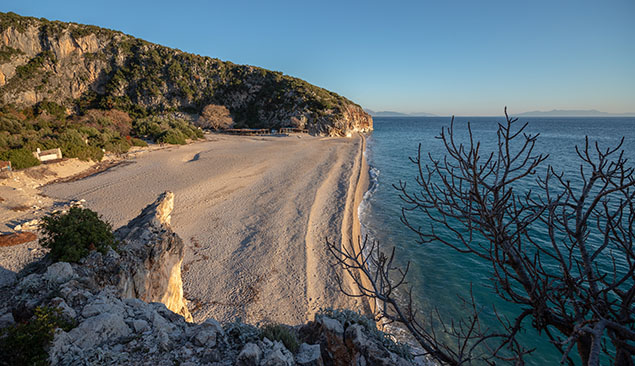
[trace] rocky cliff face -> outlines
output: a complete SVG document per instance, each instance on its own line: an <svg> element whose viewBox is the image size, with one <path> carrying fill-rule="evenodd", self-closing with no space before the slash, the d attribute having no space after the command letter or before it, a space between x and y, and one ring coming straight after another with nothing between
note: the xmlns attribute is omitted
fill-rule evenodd
<svg viewBox="0 0 635 366"><path fill-rule="evenodd" d="M111 249L106 255L94 252L77 264L39 262L24 270L14 282L0 287L0 344L5 333L3 329L19 323L28 323L36 307L57 308L62 316L76 324L72 329L57 329L47 354L52 365L236 365L251 366L412 365L408 352L377 330L371 320L349 311L327 311L316 316L315 321L295 327L279 326L298 340L295 348L270 338L260 328L238 322L221 324L211 318L201 324L187 322L188 313L182 298L180 267L183 254L183 242L168 226L173 204L173 195L167 191L126 226L117 231L117 235L124 241L119 254ZM8 359L13 355L2 355Z"/></svg>
<svg viewBox="0 0 635 366"><path fill-rule="evenodd" d="M46 100L56 102L76 111L89 107L115 108L137 111L200 111L206 104L220 104L226 106L239 126L276 128L287 126L306 128L315 134L345 135L353 131L367 131L372 129L372 119L361 107L341 96L310 84L302 80L253 66L237 65L219 60L186 53L147 42L118 32L96 27L19 16L12 13L0 13L0 101L5 104L12 103L18 106L30 106Z"/></svg>
<svg viewBox="0 0 635 366"><path fill-rule="evenodd" d="M159 302L165 304L168 309L183 316L188 321L192 320L183 295L181 268L185 247L183 241L171 229L169 225L174 201L174 194L170 192L164 192L155 202L144 209L140 215L125 226L117 230L114 234L125 244L122 248L120 273L118 287L120 295L124 298L135 298L148 302Z"/></svg>

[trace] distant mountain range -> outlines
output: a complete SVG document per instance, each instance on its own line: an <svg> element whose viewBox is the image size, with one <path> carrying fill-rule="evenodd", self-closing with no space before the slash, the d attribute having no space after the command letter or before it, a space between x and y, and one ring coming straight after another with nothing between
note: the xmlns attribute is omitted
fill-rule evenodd
<svg viewBox="0 0 635 366"><path fill-rule="evenodd" d="M433 117L438 115L424 112L404 113L392 111L374 111L369 109L365 109L365 111L374 117Z"/></svg>
<svg viewBox="0 0 635 366"><path fill-rule="evenodd" d="M522 117L610 117L631 116L635 116L635 112L631 113L612 113L604 112L596 110L559 110L555 109L550 111L533 111L522 113L516 114L513 116Z"/></svg>
<svg viewBox="0 0 635 366"><path fill-rule="evenodd" d="M548 111L532 111L521 113L515 113L511 115L514 117L635 117L635 112L629 113L612 113L600 111L592 109L590 110L563 110L556 109ZM425 112L405 113L393 111L376 111L364 108L364 110L373 117L438 117L439 115Z"/></svg>

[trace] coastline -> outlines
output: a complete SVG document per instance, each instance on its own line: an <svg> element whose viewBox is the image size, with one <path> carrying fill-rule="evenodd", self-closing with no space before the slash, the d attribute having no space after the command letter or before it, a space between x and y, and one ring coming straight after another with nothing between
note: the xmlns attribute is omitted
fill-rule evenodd
<svg viewBox="0 0 635 366"><path fill-rule="evenodd" d="M351 182L349 199L347 203L351 208L347 208L347 216L348 220L344 220L342 226L342 238L341 247L344 248L352 246L352 250L357 253L361 252L361 243L363 241L359 211L365 195L370 186L369 167L365 156L366 146L366 136L362 133L359 134L361 141L360 148L356 163L357 168L351 176ZM377 305L370 299L364 299L357 310L365 314L374 314ZM349 289L352 293L359 294L359 291L350 276L346 276ZM364 280L362 275L362 281L368 285ZM347 231L346 227L347 223L349 227Z"/></svg>
<svg viewBox="0 0 635 366"><path fill-rule="evenodd" d="M312 320L316 312L325 308L347 308L368 313L369 303L342 294L336 282L337 270L329 265L332 261L325 244L325 238L344 243L360 234L358 209L368 185L368 167L364 158L365 140L362 135L351 138L326 138L307 136L267 137L213 136L205 142L166 149L138 156L132 164L124 164L100 174L77 181L44 186L44 193L56 199L86 199L85 206L98 212L116 228L130 219L160 191L173 190L176 196L172 222L176 233L183 238L187 247L183 267L184 288L194 320L199 322L212 318L222 321L232 321L239 317L246 323L277 322L294 325Z"/></svg>

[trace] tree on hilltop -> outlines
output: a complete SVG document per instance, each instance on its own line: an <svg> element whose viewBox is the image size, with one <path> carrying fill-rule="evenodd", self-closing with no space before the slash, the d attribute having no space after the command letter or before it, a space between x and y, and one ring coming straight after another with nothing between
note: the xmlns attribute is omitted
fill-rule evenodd
<svg viewBox="0 0 635 366"><path fill-rule="evenodd" d="M444 321L441 309L425 315L418 314L413 304L412 288L405 289L406 302L398 291L407 284L408 267L401 268L393 263L394 251L380 250L377 243L359 239L358 246L341 247L329 242L328 247L359 288L359 296L369 297L378 305L376 316L379 321L401 323L429 356L444 364L455 365L508 363L522 365L532 350L518 340L518 334L531 325L563 354L561 363L573 365L572 352L576 352L584 365L612 364L622 366L632 366L635 353L635 169L627 163L622 147L624 139L615 147L609 148L590 143L587 137L583 146L575 148L581 164L576 177L568 177L549 166L541 170L548 157L533 151L538 136L525 133L526 124L518 126L517 119L510 118L505 110L506 121L498 126L496 150L485 154L480 142L476 141L468 124L469 141L462 143L455 138L454 118L449 128L443 128L439 137L446 151L444 158L422 157L420 144L418 155L410 159L417 169L416 190L401 182L396 187L404 203L400 220L417 234L422 244L448 246L490 266L491 286L498 297L514 305L517 311L511 318L493 310L503 330L492 330L480 321L483 310L470 295L464 301L468 315L461 320ZM413 222L413 215L423 215L431 224L422 228ZM522 192L519 183L535 179L535 189ZM546 238L533 234L537 230L548 234ZM441 232L452 232L452 238L444 237Z"/></svg>

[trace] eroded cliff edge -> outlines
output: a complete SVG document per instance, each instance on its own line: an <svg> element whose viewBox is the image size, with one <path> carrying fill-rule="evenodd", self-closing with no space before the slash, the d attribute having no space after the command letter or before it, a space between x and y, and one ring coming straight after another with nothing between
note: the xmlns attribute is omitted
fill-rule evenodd
<svg viewBox="0 0 635 366"><path fill-rule="evenodd" d="M19 16L13 13L0 13L0 103L21 106L31 106L43 101L55 102L77 112L85 108L117 108L129 111L139 110L153 112L187 111L197 113L207 104L226 105L239 127L276 128L290 126L308 129L312 134L342 136L357 131L372 131L372 118L360 106L337 94L310 84L302 80L254 66L240 65L188 53L154 44L119 32L92 26Z"/></svg>

